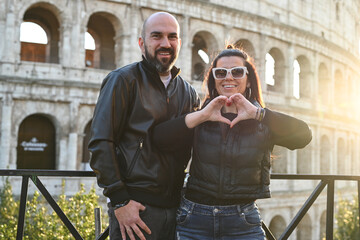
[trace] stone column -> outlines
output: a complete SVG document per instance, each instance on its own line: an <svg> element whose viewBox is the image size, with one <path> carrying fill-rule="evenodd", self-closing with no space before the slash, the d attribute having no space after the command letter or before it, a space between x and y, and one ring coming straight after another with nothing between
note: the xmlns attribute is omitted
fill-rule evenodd
<svg viewBox="0 0 360 240"><path fill-rule="evenodd" d="M192 82L191 76L192 68L192 42L189 35L189 16L185 15L181 20L183 20L179 23L180 25L180 35L182 42L181 50L180 51L178 61L175 66L181 66L181 76L186 80L190 82Z"/></svg>
<svg viewBox="0 0 360 240"><path fill-rule="evenodd" d="M13 168L17 166L10 166L10 158L11 140L12 142L11 135L11 131L12 123L11 119L12 111L12 97L6 94L4 99L3 99L1 112L2 110L1 119L1 126L0 151L0 169L5 169L9 167Z"/></svg>
<svg viewBox="0 0 360 240"><path fill-rule="evenodd" d="M285 58L285 65L288 67L286 68L285 69L284 83L285 91L285 95L288 97L293 98L294 78L293 80L294 73L294 69L293 64L295 59L294 58L294 47L293 43L289 43L289 45L287 53L287 58Z"/></svg>
<svg viewBox="0 0 360 240"><path fill-rule="evenodd" d="M76 170L77 166L77 159L78 139L78 132L77 134L78 126L77 121L78 117L79 101L72 101L70 105L70 132L69 134L67 144L68 142L67 150L66 169L69 170Z"/></svg>

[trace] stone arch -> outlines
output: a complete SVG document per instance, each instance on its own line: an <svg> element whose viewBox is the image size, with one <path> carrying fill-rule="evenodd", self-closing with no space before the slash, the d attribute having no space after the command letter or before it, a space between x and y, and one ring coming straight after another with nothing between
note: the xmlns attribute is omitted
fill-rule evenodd
<svg viewBox="0 0 360 240"><path fill-rule="evenodd" d="M320 63L318 69L318 94L322 104L327 104L329 101L330 97L330 93L331 79L329 73L329 71L325 63Z"/></svg>
<svg viewBox="0 0 360 240"><path fill-rule="evenodd" d="M18 133L17 156L17 169L55 169L56 165L56 129L53 123L49 117L43 114L32 114L25 118L21 123L19 127Z"/></svg>
<svg viewBox="0 0 360 240"><path fill-rule="evenodd" d="M331 168L330 169L331 163L331 147L329 138L325 135L324 134L321 138L320 143L320 174L330 174Z"/></svg>
<svg viewBox="0 0 360 240"><path fill-rule="evenodd" d="M286 224L285 220L282 216L278 215L275 215L271 220L269 226L270 231L271 231L276 239L278 239L282 234L286 228Z"/></svg>
<svg viewBox="0 0 360 240"><path fill-rule="evenodd" d="M115 43L116 31L115 23L118 22L116 17L109 13L105 12L94 12L89 18L87 25L87 31L94 37L96 49L94 51L92 61L93 62L92 67L97 68L110 70L116 68L115 59L115 45L119 43Z"/></svg>
<svg viewBox="0 0 360 240"><path fill-rule="evenodd" d="M346 174L346 159L347 161L346 154L346 146L345 141L343 138L339 138L337 141L337 173L340 174Z"/></svg>
<svg viewBox="0 0 360 240"><path fill-rule="evenodd" d="M217 49L217 43L215 38L212 34L212 33L205 31L198 31L194 36L192 42L192 67L191 76L192 80L195 80L202 81L206 70L210 65L210 60L211 56ZM201 57L201 51L207 55L208 59L208 61L204 60L205 59Z"/></svg>
<svg viewBox="0 0 360 240"><path fill-rule="evenodd" d="M236 40L235 46L241 48L239 49L243 49L249 55L252 60L254 60L256 57L255 49L253 45L249 40L245 39L241 39L237 41Z"/></svg>
<svg viewBox="0 0 360 240"><path fill-rule="evenodd" d="M274 70L273 68L274 77L273 75L274 80L274 84L272 85L267 84L267 89L274 92L283 93L285 92L285 78L284 80L285 72L285 60L284 56L282 52L279 48L271 48L269 52L268 52L274 60ZM269 70L265 68L265 77Z"/></svg>
<svg viewBox="0 0 360 240"><path fill-rule="evenodd" d="M24 12L23 17L23 22L32 22L37 24L43 28L47 35L48 42L44 47L38 44L21 42L20 58L24 61L46 62L49 63L59 63L59 57L60 25L58 9L54 6L50 4L46 3L37 3L32 5ZM34 56L39 55L39 58Z"/></svg>
<svg viewBox="0 0 360 240"><path fill-rule="evenodd" d="M299 90L300 98L310 98L312 94L311 90L311 68L309 59L305 56L303 55L301 55L296 58L300 66L299 83Z"/></svg>
<svg viewBox="0 0 360 240"><path fill-rule="evenodd" d="M297 227L296 235L296 239L299 240L305 240L312 239L312 221L309 215L310 214L306 214L302 219Z"/></svg>

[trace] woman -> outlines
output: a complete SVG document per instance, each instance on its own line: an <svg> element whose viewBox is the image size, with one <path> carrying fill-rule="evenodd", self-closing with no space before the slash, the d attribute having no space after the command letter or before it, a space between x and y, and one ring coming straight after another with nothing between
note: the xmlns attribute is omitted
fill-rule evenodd
<svg viewBox="0 0 360 240"><path fill-rule="evenodd" d="M292 150L305 147L311 140L311 131L305 122L277 112L272 111L264 107L259 79L254 66L245 52L234 48L230 45L215 58L205 80L208 90L202 110L188 114L184 117L179 118L159 124L154 130L154 140L158 147L165 151L176 151L188 147L192 142L193 153L190 174L182 201L177 213L177 239L196 239L200 240L215 239L266 239L261 226L261 217L254 200L270 197L270 154L275 144Z"/></svg>

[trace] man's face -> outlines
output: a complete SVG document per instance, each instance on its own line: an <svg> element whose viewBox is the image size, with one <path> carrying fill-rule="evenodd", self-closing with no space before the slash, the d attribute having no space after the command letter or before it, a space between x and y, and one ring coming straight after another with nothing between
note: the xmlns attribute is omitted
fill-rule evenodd
<svg viewBox="0 0 360 240"><path fill-rule="evenodd" d="M181 44L181 41L179 37L179 28L178 24L174 18L169 15L165 14L159 14L155 15L148 19L145 30L145 39L139 38L139 44L143 54L148 61L150 63L155 66L160 75L168 75L169 72L174 65L177 59Z"/></svg>

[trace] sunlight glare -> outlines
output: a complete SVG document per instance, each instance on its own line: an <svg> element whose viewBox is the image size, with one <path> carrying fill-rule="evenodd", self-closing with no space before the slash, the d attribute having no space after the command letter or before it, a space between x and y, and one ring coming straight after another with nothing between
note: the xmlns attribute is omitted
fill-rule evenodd
<svg viewBox="0 0 360 240"><path fill-rule="evenodd" d="M266 84L273 86L275 85L274 72L275 74L275 61L273 57L268 53L266 54L265 73L265 80Z"/></svg>
<svg viewBox="0 0 360 240"><path fill-rule="evenodd" d="M95 48L95 41L93 37L92 37L90 33L86 32L85 35L85 43L84 45L85 49L90 50L95 50L96 46Z"/></svg>
<svg viewBox="0 0 360 240"><path fill-rule="evenodd" d="M46 44L48 43L48 39L46 33L43 28L39 25L35 23L31 22L23 22L20 27L20 41L22 42L37 43L42 44Z"/></svg>
<svg viewBox="0 0 360 240"><path fill-rule="evenodd" d="M293 74L293 94L296 99L299 99L300 97L300 88L299 90L300 84L300 65L298 61L296 60L294 60L293 67L294 71Z"/></svg>
<svg viewBox="0 0 360 240"><path fill-rule="evenodd" d="M203 61L207 64L209 63L209 57L207 53L201 49L198 51L198 53L199 55Z"/></svg>

